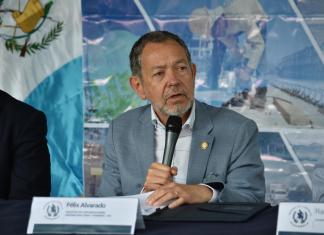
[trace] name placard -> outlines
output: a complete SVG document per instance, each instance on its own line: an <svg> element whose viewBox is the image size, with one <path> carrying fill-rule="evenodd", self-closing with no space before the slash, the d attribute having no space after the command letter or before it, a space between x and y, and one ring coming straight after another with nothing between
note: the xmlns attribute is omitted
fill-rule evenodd
<svg viewBox="0 0 324 235"><path fill-rule="evenodd" d="M307 235L324 234L324 203L279 203L279 209L277 227L277 235Z"/></svg>
<svg viewBox="0 0 324 235"><path fill-rule="evenodd" d="M49 197L34 197L32 203L30 216L27 231L28 234L36 233L61 234L59 233L70 234L134 234L135 226L135 222L137 227L144 229L144 222L139 207L139 203L138 199L130 198L71 198Z"/></svg>

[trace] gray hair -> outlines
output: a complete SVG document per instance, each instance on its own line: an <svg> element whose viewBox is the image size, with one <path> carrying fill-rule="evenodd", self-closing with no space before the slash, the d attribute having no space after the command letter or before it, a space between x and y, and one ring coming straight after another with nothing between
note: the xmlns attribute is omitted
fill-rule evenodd
<svg viewBox="0 0 324 235"><path fill-rule="evenodd" d="M141 78L142 75L141 70L141 55L144 48L148 43L160 43L164 42L168 40L172 40L176 42L184 49L189 63L191 64L191 56L187 46L186 45L182 39L178 36L174 34L167 31L154 31L145 34L138 39L134 44L129 55L130 65L132 75L137 76Z"/></svg>

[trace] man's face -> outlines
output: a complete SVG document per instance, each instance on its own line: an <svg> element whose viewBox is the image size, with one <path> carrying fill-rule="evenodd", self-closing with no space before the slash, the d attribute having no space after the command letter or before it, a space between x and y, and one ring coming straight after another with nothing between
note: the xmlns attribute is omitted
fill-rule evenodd
<svg viewBox="0 0 324 235"><path fill-rule="evenodd" d="M192 105L194 98L194 93L195 65L189 63L184 49L176 42L172 40L160 43L148 43L144 48L141 56L142 78L135 77L131 77L131 84L134 89L141 98L150 100L156 113L162 122L165 123L169 115L176 115L182 117L183 121L187 119L189 115L189 111Z"/></svg>

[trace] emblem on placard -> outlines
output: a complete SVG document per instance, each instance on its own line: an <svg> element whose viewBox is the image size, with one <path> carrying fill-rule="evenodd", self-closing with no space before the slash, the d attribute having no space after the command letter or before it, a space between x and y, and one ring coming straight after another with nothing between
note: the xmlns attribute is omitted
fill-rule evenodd
<svg viewBox="0 0 324 235"><path fill-rule="evenodd" d="M45 214L45 218L53 220L54 219L56 219L60 217L62 212L62 208L63 208L60 202L54 201L52 201L45 204L44 208Z"/></svg>
<svg viewBox="0 0 324 235"><path fill-rule="evenodd" d="M50 11L55 1L50 1L43 5L40 0L17 0L17 4L18 8L12 8L13 4L9 4L9 1L4 0L0 0L0 42L3 38L7 50L13 53L19 53L22 58L27 54L30 55L37 51L45 49L49 46L51 42L58 38L63 29L63 21L59 21L50 17ZM45 30L49 31L45 34L44 34Z"/></svg>
<svg viewBox="0 0 324 235"><path fill-rule="evenodd" d="M296 227L304 227L308 225L311 216L311 212L310 211L307 207L297 206L292 209L289 214L290 218L290 224Z"/></svg>

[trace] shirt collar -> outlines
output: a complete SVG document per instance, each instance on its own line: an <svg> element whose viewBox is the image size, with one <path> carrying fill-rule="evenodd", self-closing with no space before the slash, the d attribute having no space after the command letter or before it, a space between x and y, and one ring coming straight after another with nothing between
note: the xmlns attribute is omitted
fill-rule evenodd
<svg viewBox="0 0 324 235"><path fill-rule="evenodd" d="M192 130L193 128L194 123L195 119L195 102L194 100L191 110L191 112L186 122L182 125L182 129L188 129ZM151 119L153 124L155 128L161 127L161 128L165 129L165 127L161 122L157 116L154 110L153 111L153 107L151 104Z"/></svg>

